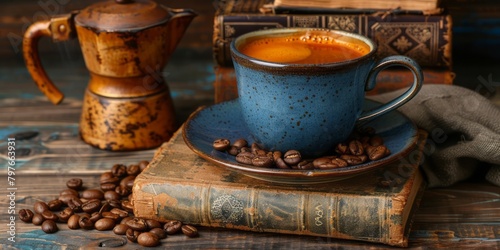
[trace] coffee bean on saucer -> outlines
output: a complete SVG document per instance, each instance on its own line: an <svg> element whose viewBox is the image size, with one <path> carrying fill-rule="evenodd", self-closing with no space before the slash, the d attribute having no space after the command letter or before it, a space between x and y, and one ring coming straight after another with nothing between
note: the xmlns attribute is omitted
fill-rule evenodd
<svg viewBox="0 0 500 250"><path fill-rule="evenodd" d="M302 158L300 152L296 150L290 150L286 152L285 153L283 157L284 157L285 164L286 163L289 165L295 165L302 161Z"/></svg>
<svg viewBox="0 0 500 250"><path fill-rule="evenodd" d="M58 231L58 227L56 223L52 220L46 220L42 223L41 228L45 233L50 234L54 233Z"/></svg>
<svg viewBox="0 0 500 250"><path fill-rule="evenodd" d="M233 143L233 147L234 146L239 149L243 148L244 147L248 146L248 142L245 139L241 138L239 139L238 139Z"/></svg>
<svg viewBox="0 0 500 250"><path fill-rule="evenodd" d="M273 166L274 162L273 159L265 155L259 155L251 159L252 166L253 165L257 167L268 168L272 166Z"/></svg>
<svg viewBox="0 0 500 250"><path fill-rule="evenodd" d="M229 140L224 138L219 138L221 139L216 139L213 143L213 147L215 150L222 151L226 151L231 145L230 141Z"/></svg>
<svg viewBox="0 0 500 250"><path fill-rule="evenodd" d="M349 142L349 151L352 155L359 156L364 154L364 148L362 142L358 140L353 140Z"/></svg>
<svg viewBox="0 0 500 250"><path fill-rule="evenodd" d="M252 163L252 159L256 156L253 153L249 152L241 152L237 155L236 156L236 161L240 163L245 164L251 165Z"/></svg>

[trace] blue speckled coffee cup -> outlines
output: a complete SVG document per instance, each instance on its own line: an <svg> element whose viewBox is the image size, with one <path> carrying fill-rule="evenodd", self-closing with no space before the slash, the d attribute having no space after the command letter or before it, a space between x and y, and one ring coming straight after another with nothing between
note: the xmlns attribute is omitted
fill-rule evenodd
<svg viewBox="0 0 500 250"><path fill-rule="evenodd" d="M240 105L245 124L257 143L267 150L279 150L283 152L292 149L299 150L306 158L332 153L334 145L346 140L353 130L357 122L375 118L399 107L415 96L420 89L423 77L420 67L414 60L403 56L391 56L376 62L375 56L376 46L370 39L357 34L335 30L304 28L280 28L251 32L241 36L231 42L231 50L235 71ZM296 64L276 63L255 59L241 53L238 49L241 45L256 37L288 35L305 30L319 32L332 38L368 46L370 51L361 57L336 63L312 64ZM385 68L398 65L408 68L414 75L414 81L411 87L401 96L373 110L367 111L362 110L365 97L365 92L374 88L377 74Z"/></svg>

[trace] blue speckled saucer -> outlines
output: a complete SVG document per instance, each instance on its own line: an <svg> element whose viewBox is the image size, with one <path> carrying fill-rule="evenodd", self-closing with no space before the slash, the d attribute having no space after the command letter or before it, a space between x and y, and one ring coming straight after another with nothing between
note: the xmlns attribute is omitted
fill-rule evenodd
<svg viewBox="0 0 500 250"><path fill-rule="evenodd" d="M214 140L220 138L226 138L232 141L241 138L246 139L250 144L254 141L243 123L238 100L232 100L199 109L190 116L183 127L183 137L188 147L201 157L219 166L259 179L272 182L295 184L322 183L337 181L352 177L380 167L397 160L409 153L415 147L418 137L417 128L411 120L396 110L367 123L364 125L373 127L384 140L385 144L392 153L383 159L349 167L325 170L301 170L254 167L236 162L235 157L227 153L214 150L212 146ZM366 99L365 105L366 109L377 106L380 104Z"/></svg>

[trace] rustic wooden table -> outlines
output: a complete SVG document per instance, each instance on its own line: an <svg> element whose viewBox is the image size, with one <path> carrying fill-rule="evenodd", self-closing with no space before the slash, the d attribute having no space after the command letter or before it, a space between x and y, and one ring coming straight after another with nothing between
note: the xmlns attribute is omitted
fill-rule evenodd
<svg viewBox="0 0 500 250"><path fill-rule="evenodd" d="M3 42L1 50L3 58L0 63L0 236L0 244L5 249L78 249L97 247L110 239L125 243L121 249L136 249L139 245L127 243L125 239L110 232L71 230L61 223L60 231L55 234L44 234L38 226L24 223L18 219L11 222L10 217L20 209L31 208L36 201L48 201L57 197L68 179L76 177L82 178L87 187L97 187L99 174L117 163L130 164L152 159L154 150L125 153L107 152L90 147L78 139L78 122L82 104L81 99L89 77L79 53L72 53L79 45L74 41L63 44L53 45L46 41L42 41L45 50L42 54L43 62L52 78L65 94L66 98L62 104L54 106L39 92L26 70L15 38L21 34L24 20L19 13L26 11L18 8L27 8L33 13L44 10L40 5L36 6L33 1L22 0L14 4L5 4L0 12L2 16L1 31L11 39ZM425 192L421 205L415 216L410 238L410 249L432 248L468 248L489 249L500 248L500 188L485 182L479 177L450 187L429 189ZM210 4L201 5L196 1L184 7L200 8L202 13L194 23L163 73L170 87L180 125L196 107L213 104L213 82L215 78L210 51L210 34L206 32L207 22L212 23L213 13L209 12ZM381 249L392 248L384 245L316 237L260 233L208 228L199 228L201 237L193 239L180 235L172 236L162 241L162 248L257 249L271 249L280 248L319 249L342 248ZM7 139L12 134L37 130L39 134L32 140L16 140L16 163L13 171L15 180L8 180ZM484 67L463 62L456 67L473 72L463 82L482 76L487 77L499 65ZM15 243L10 241L8 237L15 237ZM59 12L70 10L67 6ZM72 3L78 7L84 3Z"/></svg>

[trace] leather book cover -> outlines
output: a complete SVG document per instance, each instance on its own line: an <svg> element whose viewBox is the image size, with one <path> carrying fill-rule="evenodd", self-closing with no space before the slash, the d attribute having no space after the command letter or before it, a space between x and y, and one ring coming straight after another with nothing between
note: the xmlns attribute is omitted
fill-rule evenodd
<svg viewBox="0 0 500 250"><path fill-rule="evenodd" d="M213 54L216 64L220 66L232 66L232 60L230 54L230 44L232 40L241 35L255 30L288 27L310 27L335 29L353 32L369 37L378 45L377 57L381 58L391 55L405 55L414 59L423 67L438 67L452 69L452 20L451 15L444 14L436 15L427 15L405 14L400 15L380 13L370 14L268 14L246 13L231 13L229 14L216 14L214 21L213 46Z"/></svg>
<svg viewBox="0 0 500 250"><path fill-rule="evenodd" d="M367 92L367 95L371 95L380 94L396 90L410 87L414 79L412 74L408 69L402 68L389 68L380 72L377 79L377 84L374 90ZM234 99L238 97L237 85L235 73L233 67L216 67L215 70L214 93L214 101L217 103ZM435 68L423 68L424 84L441 84L452 85L455 77L455 73L447 69Z"/></svg>
<svg viewBox="0 0 500 250"><path fill-rule="evenodd" d="M214 165L203 159L190 150L182 138L182 130L178 130L171 140L158 149L149 166L136 178L133 189L134 213L136 217L149 218L163 221L175 219L194 225L261 232L307 235L366 241L404 247L408 245L408 237L412 219L412 211L416 209L425 185L419 166L427 133L420 131L418 147L405 158L369 173L333 183L309 185L293 185L277 184L255 179Z"/></svg>

